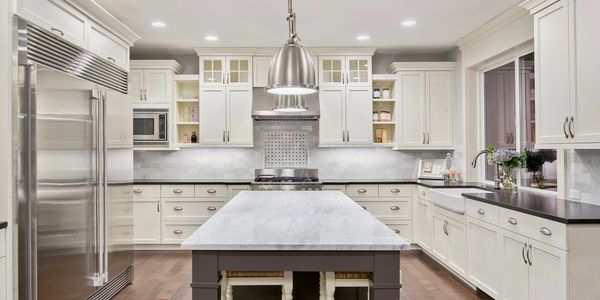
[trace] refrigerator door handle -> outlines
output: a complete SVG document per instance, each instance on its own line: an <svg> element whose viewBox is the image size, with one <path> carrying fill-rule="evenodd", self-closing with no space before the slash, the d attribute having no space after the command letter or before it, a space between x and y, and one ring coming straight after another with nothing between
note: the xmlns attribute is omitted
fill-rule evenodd
<svg viewBox="0 0 600 300"><path fill-rule="evenodd" d="M101 273L103 277L103 282L108 283L108 251L106 217L106 205L108 185L107 170L107 155L108 151L106 137L106 131L107 123L106 125L107 98L106 100L107 94L106 90L101 92L102 98L102 108L101 112L102 118L102 134L101 138L102 146L102 184L101 213L102 217L100 220L100 224L102 231L101 240L100 240L102 252L101 253L102 266Z"/></svg>
<svg viewBox="0 0 600 300"><path fill-rule="evenodd" d="M92 222L94 227L94 242L96 257L95 269L88 283L92 286L101 286L105 283L104 268L104 248L102 236L104 235L104 229L102 225L103 213L104 183L104 156L104 151L102 143L103 127L103 98L101 90L92 90L90 100L94 102L92 103L93 111L93 117L94 119L93 126L95 158L95 180L94 215L94 222Z"/></svg>

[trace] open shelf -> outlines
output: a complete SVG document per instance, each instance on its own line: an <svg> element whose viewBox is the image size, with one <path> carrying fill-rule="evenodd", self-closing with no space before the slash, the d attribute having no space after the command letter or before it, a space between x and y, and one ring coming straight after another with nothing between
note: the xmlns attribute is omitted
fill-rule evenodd
<svg viewBox="0 0 600 300"><path fill-rule="evenodd" d="M373 101L374 102L396 102L396 99L391 98L389 99L374 98Z"/></svg>
<svg viewBox="0 0 600 300"><path fill-rule="evenodd" d="M196 103L200 100L197 98L193 99L177 99L176 102L181 103Z"/></svg>
<svg viewBox="0 0 600 300"><path fill-rule="evenodd" d="M199 122L191 122L179 121L178 120L177 125L199 125Z"/></svg>
<svg viewBox="0 0 600 300"><path fill-rule="evenodd" d="M397 123L393 121L373 121L373 124L376 125L394 125Z"/></svg>

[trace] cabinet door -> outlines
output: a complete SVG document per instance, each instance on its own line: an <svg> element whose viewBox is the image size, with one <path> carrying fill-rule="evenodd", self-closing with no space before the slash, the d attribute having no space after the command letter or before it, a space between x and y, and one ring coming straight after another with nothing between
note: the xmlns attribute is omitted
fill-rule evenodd
<svg viewBox="0 0 600 300"><path fill-rule="evenodd" d="M345 108L345 124L347 132L347 144L373 144L372 114L371 86L360 87L350 86L346 87Z"/></svg>
<svg viewBox="0 0 600 300"><path fill-rule="evenodd" d="M199 72L200 86L225 86L225 70L226 64L225 57L219 56L200 56L199 59Z"/></svg>
<svg viewBox="0 0 600 300"><path fill-rule="evenodd" d="M536 98L535 108L536 114L536 144L555 143L569 143L565 131L566 119L570 114L570 86L569 31L569 22L567 0L562 0L534 15L535 48Z"/></svg>
<svg viewBox="0 0 600 300"><path fill-rule="evenodd" d="M432 221L432 210L431 203L422 199L418 199L417 204L417 226L416 230L417 236L417 241L418 245L422 247L425 251L431 252L432 248Z"/></svg>
<svg viewBox="0 0 600 300"><path fill-rule="evenodd" d="M17 14L39 26L60 36L66 40L83 48L87 48L87 19L84 14L69 5L64 1L34 0L19 0L17 3Z"/></svg>
<svg viewBox="0 0 600 300"><path fill-rule="evenodd" d="M160 236L161 223L160 225L160 198L145 198L136 200L133 205L134 209L134 244L160 244L161 241Z"/></svg>
<svg viewBox="0 0 600 300"><path fill-rule="evenodd" d="M253 87L266 87L268 84L268 73L272 57L268 56L262 56L258 57L253 57Z"/></svg>
<svg viewBox="0 0 600 300"><path fill-rule="evenodd" d="M469 242L467 257L468 255L469 276L472 282L480 289L496 299L500 296L501 276L499 270L501 270L500 259L502 253L501 248L500 228L490 224L468 217L467 233Z"/></svg>
<svg viewBox="0 0 600 300"><path fill-rule="evenodd" d="M425 112L426 103L425 94L425 72L403 72L399 74L399 92L400 96L398 101L400 117L398 120L399 124L398 135L398 147L419 147L421 148L425 146L425 135L426 131Z"/></svg>
<svg viewBox="0 0 600 300"><path fill-rule="evenodd" d="M446 229L448 233L449 240L448 251L448 262L449 267L453 269L456 273L466 278L467 272L467 240L466 225L449 219Z"/></svg>
<svg viewBox="0 0 600 300"><path fill-rule="evenodd" d="M137 69L131 69L128 75L128 93L132 98L135 103L141 103L144 101L143 94L143 84L144 86L143 77L143 70Z"/></svg>
<svg viewBox="0 0 600 300"><path fill-rule="evenodd" d="M345 56L319 56L319 73L320 87L324 87L326 86L330 87L335 86L340 87L345 85Z"/></svg>
<svg viewBox="0 0 600 300"><path fill-rule="evenodd" d="M372 60L370 56L348 56L345 61L347 70L346 71L346 84L349 86L371 86L372 82L372 73L371 60Z"/></svg>
<svg viewBox="0 0 600 300"><path fill-rule="evenodd" d="M216 145L225 144L226 140L227 120L226 121L227 109L226 110L227 93L225 87L215 87L211 88L200 88L199 105L199 120L200 126L199 139L199 143Z"/></svg>
<svg viewBox="0 0 600 300"><path fill-rule="evenodd" d="M572 102L571 111L573 118L573 125L571 129L574 134L574 141L578 143L600 143L600 126L598 126L598 113L600 110L600 84L598 84L598 74L596 74L600 68L600 42L597 31L598 25L598 12L600 12L600 1L594 0L573 0L572 4L575 40L575 64L576 86L576 100Z"/></svg>
<svg viewBox="0 0 600 300"><path fill-rule="evenodd" d="M88 48L90 51L98 55L124 69L128 71L129 65L129 45L107 30L98 24L91 22L90 25Z"/></svg>
<svg viewBox="0 0 600 300"><path fill-rule="evenodd" d="M528 238L515 233L504 230L502 232L502 268L501 272L502 276L502 299L507 300L524 300L529 299L529 265L526 259L526 254L528 242Z"/></svg>
<svg viewBox="0 0 600 300"><path fill-rule="evenodd" d="M170 70L161 70L145 69L143 78L144 82L144 98L145 102L160 103L169 103L172 97L171 93L172 79L172 74Z"/></svg>
<svg viewBox="0 0 600 300"><path fill-rule="evenodd" d="M253 121L251 116L252 110L252 88L248 87L249 88L228 88L227 93L228 116L227 120L228 126L227 139L227 143L231 144L252 146L253 136Z"/></svg>
<svg viewBox="0 0 600 300"><path fill-rule="evenodd" d="M426 72L426 91L425 91L427 102L426 101L427 138L426 144L430 147L453 147L453 129L454 125L453 116L453 79L452 72Z"/></svg>
<svg viewBox="0 0 600 300"><path fill-rule="evenodd" d="M226 65L227 73L226 82L228 86L235 87L252 87L252 56L231 56L226 58Z"/></svg>
<svg viewBox="0 0 600 300"><path fill-rule="evenodd" d="M343 137L344 137L345 123L344 119L345 99L345 87L324 87L320 89L319 96L320 108L319 135L320 145L337 145L345 143Z"/></svg>
<svg viewBox="0 0 600 300"><path fill-rule="evenodd" d="M443 262L446 262L448 255L449 239L446 233L446 219L442 216L436 213L433 213L432 220L433 220L432 241L432 251L433 255Z"/></svg>
<svg viewBox="0 0 600 300"><path fill-rule="evenodd" d="M106 123L105 130L107 146L111 148L128 148L133 147L133 117L132 113L133 109L133 103L131 96L107 89L106 94Z"/></svg>
<svg viewBox="0 0 600 300"><path fill-rule="evenodd" d="M529 281L530 299L535 300L552 300L567 299L567 252L565 251L530 239L529 244L531 245L530 256L531 263L529 277Z"/></svg>

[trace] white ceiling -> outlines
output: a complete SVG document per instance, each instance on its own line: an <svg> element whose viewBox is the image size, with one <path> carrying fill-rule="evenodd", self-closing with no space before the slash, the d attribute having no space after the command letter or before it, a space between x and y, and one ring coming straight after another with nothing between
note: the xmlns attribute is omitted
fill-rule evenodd
<svg viewBox="0 0 600 300"><path fill-rule="evenodd" d="M522 0L295 0L294 7L298 21L298 30L303 45L308 47L365 46L378 48L380 53L430 51L445 51L453 47L457 40L512 6L517 4ZM142 37L132 50L134 54L153 53L184 54L193 53L192 47L278 47L285 41L287 34L287 24L285 20L288 1L281 0L95 0L103 7ZM400 23L407 19L417 20L417 25L411 28L402 27ZM216 42L204 41L205 35L216 35L221 39ZM151 27L152 21L162 21L168 25L163 28ZM356 35L368 35L372 38L367 41L356 41Z"/></svg>

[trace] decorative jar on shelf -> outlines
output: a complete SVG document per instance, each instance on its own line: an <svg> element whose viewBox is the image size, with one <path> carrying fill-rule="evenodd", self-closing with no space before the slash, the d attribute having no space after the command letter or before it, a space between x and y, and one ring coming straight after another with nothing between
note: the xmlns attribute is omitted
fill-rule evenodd
<svg viewBox="0 0 600 300"><path fill-rule="evenodd" d="M379 121L380 116L379 113L379 112L374 111L373 114L372 120L375 121Z"/></svg>
<svg viewBox="0 0 600 300"><path fill-rule="evenodd" d="M379 116L379 120L382 121L391 121L391 115L389 111L381 111Z"/></svg>
<svg viewBox="0 0 600 300"><path fill-rule="evenodd" d="M187 133L184 133L184 134L181 139L181 143L189 143L189 139Z"/></svg>
<svg viewBox="0 0 600 300"><path fill-rule="evenodd" d="M378 99L381 98L381 94L380 89L377 88L373 90L373 97L374 99Z"/></svg>
<svg viewBox="0 0 600 300"><path fill-rule="evenodd" d="M197 143L198 142L198 138L196 134L196 132L192 132L191 138L191 142L193 143Z"/></svg>
<svg viewBox="0 0 600 300"><path fill-rule="evenodd" d="M382 98L386 99L390 99L391 97L390 90L388 88L384 88L382 91Z"/></svg>

